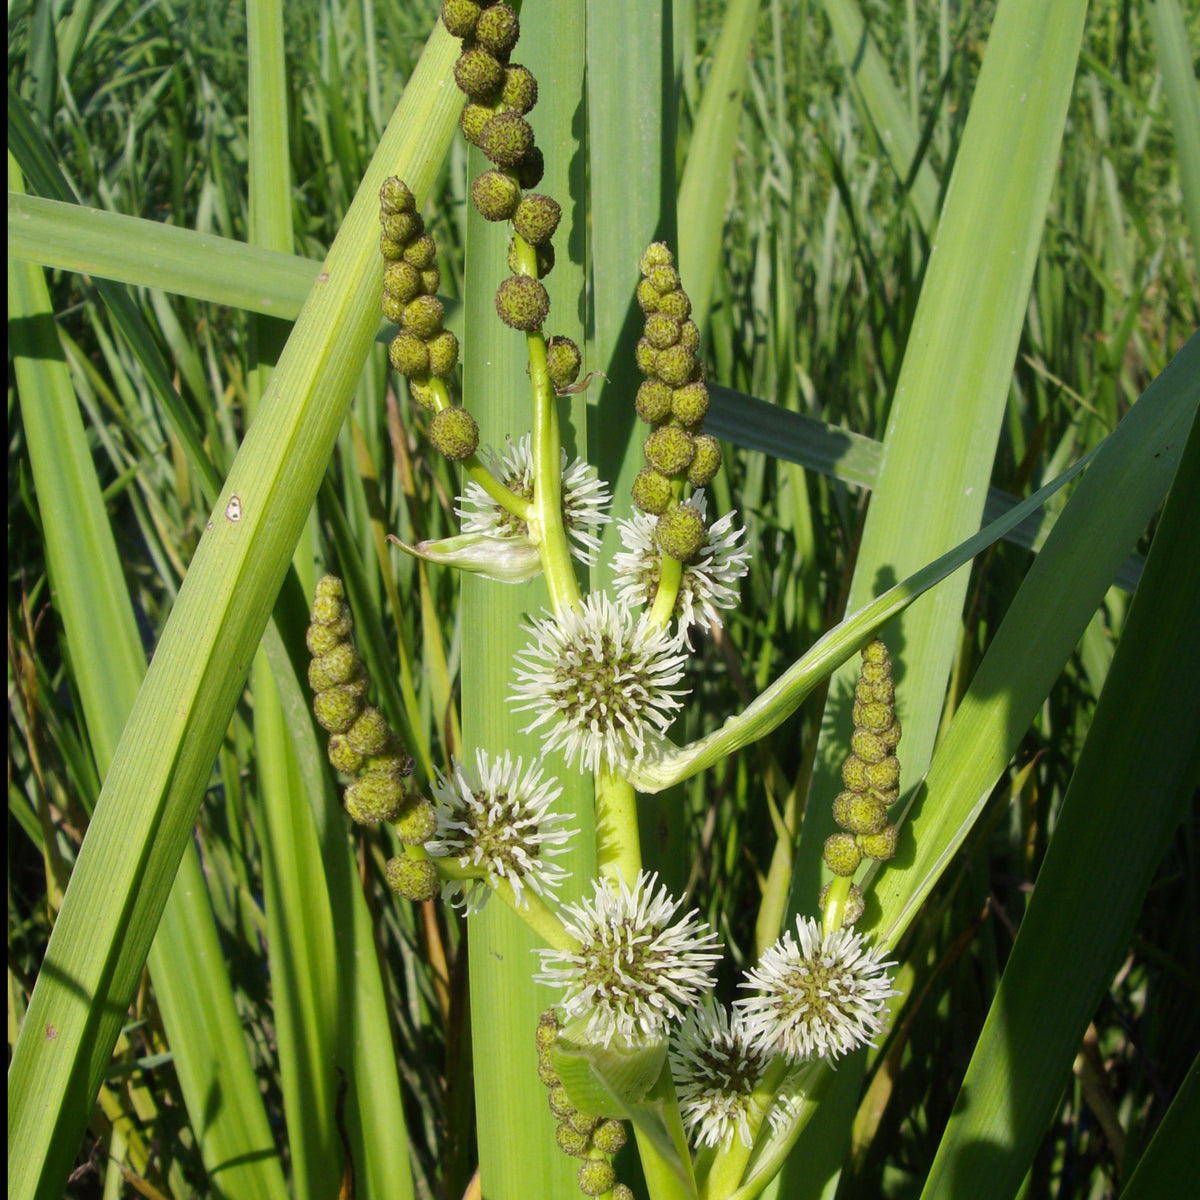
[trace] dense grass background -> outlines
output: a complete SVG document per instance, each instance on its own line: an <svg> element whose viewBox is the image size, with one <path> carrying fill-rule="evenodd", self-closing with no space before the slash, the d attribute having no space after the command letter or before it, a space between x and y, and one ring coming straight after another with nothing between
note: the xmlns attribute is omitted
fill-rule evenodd
<svg viewBox="0 0 1200 1200"><path fill-rule="evenodd" d="M955 159L995 5L862 2L861 12L918 141L918 165L899 171L868 117L871 94L848 81L825 4L779 0L761 5L740 115L709 329L710 376L727 387L878 440L883 437L948 173ZM991 483L1023 496L1099 443L1198 326L1200 287L1159 63L1144 6L1112 0L1092 5ZM15 4L9 11L9 80L84 204L243 240L251 238L246 20L241 4ZM961 854L925 907L909 956L911 1001L893 1038L873 1057L839 1196L918 1195L1024 913L1126 616L1128 592L1112 588ZM370 356L299 555L349 574L374 679L398 679L393 705L426 775L458 745L458 580L379 548L384 528L408 541L452 532L456 480L421 435L422 415L391 389L382 342ZM1165 849L1131 943L1094 1018L1022 1194L1079 1198L1117 1194L1179 1087L1200 1039L1200 828L1195 804ZM104 772L51 595L40 511L10 355L9 414L9 1055ZM865 490L752 450L731 452L717 499L745 514L754 556L741 610L698 661L681 740L707 732L779 674L842 614L867 503ZM146 654L154 652L212 502L140 361L85 276L47 273L68 379L78 398ZM319 260L332 241L437 14L435 3L339 5L286 7L286 94L295 253ZM439 906L395 904L381 884L385 842L355 833L354 849L378 947L417 1194L462 1196L476 1163L463 926ZM684 786L660 816L671 884L688 889L731 950L722 987L774 932L756 926L760 892L801 820L824 698L818 695L761 745ZM252 1065L288 1179L301 1153L287 1129L272 972L266 969L264 754L250 694L237 706L203 802L195 840ZM212 1193L171 1057L155 989L146 976L118 1044L67 1194L120 1194L112 1153L138 1185L179 1197ZM140 288L133 297L219 480L231 464L256 399L255 365L271 360L287 329L242 311ZM1030 563L1030 551L1002 543L975 562L944 721L948 722ZM726 4L677 3L679 171L683 169ZM443 292L462 297L467 155L455 140L425 210L442 254ZM335 1146L350 1138L340 1117L325 1130ZM1189 12L1189 43L1200 46L1200 13Z"/></svg>

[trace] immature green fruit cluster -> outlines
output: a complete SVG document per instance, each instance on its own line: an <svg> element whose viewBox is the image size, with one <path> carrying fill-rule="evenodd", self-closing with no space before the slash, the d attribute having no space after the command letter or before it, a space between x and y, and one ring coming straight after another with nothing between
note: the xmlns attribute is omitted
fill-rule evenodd
<svg viewBox="0 0 1200 1200"><path fill-rule="evenodd" d="M382 308L385 317L400 327L388 350L393 367L415 384L414 395L418 395L432 377L444 378L450 375L458 361L458 343L453 333L443 329L444 308L436 294L441 280L436 264L436 248L431 236L426 233L411 192L401 180L393 176L385 181L380 192L381 250L384 260Z"/></svg>
<svg viewBox="0 0 1200 1200"><path fill-rule="evenodd" d="M709 485L722 463L718 441L700 430L710 402L699 354L699 330L690 318L691 304L681 285L672 254L664 243L652 243L641 258L637 298L644 315L643 335L634 351L637 365L646 378L637 391L635 404L639 417L653 428L644 445L645 466L632 485L633 501L642 511L659 518L656 534L661 552L681 561L689 561L704 543L704 528L695 509L677 504L683 481L698 489Z"/></svg>
<svg viewBox="0 0 1200 1200"><path fill-rule="evenodd" d="M371 679L351 639L352 620L342 579L326 574L317 583L306 640L311 656L308 679L314 693L313 710L317 722L329 732L328 756L335 769L354 779L344 792L344 806L355 823L372 826L387 820L406 845L421 845L436 832L436 817L431 803L407 790L406 782L414 762L379 710L365 702ZM413 883L411 868L396 867L408 886Z"/></svg>
<svg viewBox="0 0 1200 1200"><path fill-rule="evenodd" d="M587 1116L573 1106L552 1065L551 1049L562 1028L554 1009L547 1009L541 1014L536 1033L539 1077L548 1090L549 1105L557 1121L556 1142L565 1154L583 1159L578 1175L579 1186L585 1195L594 1196L612 1190L615 1196L630 1193L615 1181L615 1172L604 1156L615 1154L625 1146L626 1134L623 1124L616 1119Z"/></svg>
<svg viewBox="0 0 1200 1200"><path fill-rule="evenodd" d="M888 809L899 798L899 763L895 753L902 732L895 713L895 693L890 658L883 642L876 638L862 650L862 663L853 706L854 729L851 738L851 753L842 766L843 789L833 803L833 817L842 830L826 840L824 851L825 862L836 875L852 876L864 857L884 862L895 855L898 836L897 826L888 822Z"/></svg>

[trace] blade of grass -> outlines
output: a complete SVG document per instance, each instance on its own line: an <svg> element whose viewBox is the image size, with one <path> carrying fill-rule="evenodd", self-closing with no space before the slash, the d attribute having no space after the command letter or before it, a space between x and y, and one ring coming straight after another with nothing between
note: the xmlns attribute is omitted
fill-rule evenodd
<svg viewBox="0 0 1200 1200"><path fill-rule="evenodd" d="M60 913L15 1051L10 1074L10 1144L21 1147L10 1168L10 1194L18 1199L59 1196L190 832L200 795L302 527L378 321L376 192L385 175L399 168L422 197L428 189L457 114L453 89L447 85L455 48L441 30L432 36L326 261L323 279L308 300L203 537L121 740Z"/></svg>
<svg viewBox="0 0 1200 1200"><path fill-rule="evenodd" d="M10 314L26 326L12 326L18 387L46 542L47 560L100 775L106 774L146 668L141 641L75 397L51 315L50 300L40 267L10 262ZM271 1197L283 1186L283 1176L247 1050L195 848L188 845L148 960L177 1073L202 1158L218 1194ZM19 1155L24 1148L10 1141L10 1154ZM10 182L16 172L10 155Z"/></svg>
<svg viewBox="0 0 1200 1200"><path fill-rule="evenodd" d="M990 1200L1015 1195L1048 1125L1086 1028L1128 944L1137 914L1168 840L1193 796L1200 755L1200 626L1195 619L1200 607L1200 422L1195 419L1085 743L1061 809L1034 892L921 1196L933 1198L952 1192Z"/></svg>

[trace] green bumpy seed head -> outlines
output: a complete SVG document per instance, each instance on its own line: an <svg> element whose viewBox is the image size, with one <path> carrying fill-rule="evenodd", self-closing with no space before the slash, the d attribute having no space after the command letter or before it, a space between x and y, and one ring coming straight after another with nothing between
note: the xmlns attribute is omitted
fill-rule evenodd
<svg viewBox="0 0 1200 1200"><path fill-rule="evenodd" d="M421 291L421 272L412 264L402 260L389 261L385 267L383 284L385 294L393 297L403 305L410 303Z"/></svg>
<svg viewBox="0 0 1200 1200"><path fill-rule="evenodd" d="M657 310L684 323L690 317L691 309L691 301L683 290L676 290L659 296Z"/></svg>
<svg viewBox="0 0 1200 1200"><path fill-rule="evenodd" d="M612 1190L612 1200L635 1200L633 1191L625 1183L616 1183Z"/></svg>
<svg viewBox="0 0 1200 1200"><path fill-rule="evenodd" d="M415 212L381 213L382 236L393 242L406 244L424 233L424 222L420 215Z"/></svg>
<svg viewBox="0 0 1200 1200"><path fill-rule="evenodd" d="M653 373L673 388L680 387L694 379L697 368L697 361L693 352L689 350L680 342L668 348L660 351L656 355Z"/></svg>
<svg viewBox="0 0 1200 1200"><path fill-rule="evenodd" d="M561 209L558 203L549 196L538 193L528 193L521 200L513 218L515 231L530 245L535 246L548 242L556 230L561 218Z"/></svg>
<svg viewBox="0 0 1200 1200"><path fill-rule="evenodd" d="M308 680L310 688L315 692L320 692L349 681L362 669L362 661L351 642L347 641L338 644L328 652L311 660L308 669Z"/></svg>
<svg viewBox="0 0 1200 1200"><path fill-rule="evenodd" d="M671 413L683 426L696 427L705 419L710 403L708 389L702 381L695 381L673 391L671 398Z"/></svg>
<svg viewBox="0 0 1200 1200"><path fill-rule="evenodd" d="M694 355L698 354L700 339L699 329L692 320L682 320L679 345ZM673 293L670 295L680 295L683 293Z"/></svg>
<svg viewBox="0 0 1200 1200"><path fill-rule="evenodd" d="M568 1122L564 1121L557 1126L556 1135L556 1142L559 1148L563 1153L573 1157L585 1157L590 1148L591 1138L574 1130Z"/></svg>
<svg viewBox="0 0 1200 1200"><path fill-rule="evenodd" d="M515 171L518 181L524 190L531 190L539 185L544 175L544 157L540 149L535 144L524 159L516 165Z"/></svg>
<svg viewBox="0 0 1200 1200"><path fill-rule="evenodd" d="M898 790L900 767L899 761L895 755L889 755L880 762L866 765L866 776L868 784L871 788L882 793L890 793Z"/></svg>
<svg viewBox="0 0 1200 1200"><path fill-rule="evenodd" d="M571 1127L579 1133L590 1136L600 1122L600 1118L582 1113L576 1109L567 1119Z"/></svg>
<svg viewBox="0 0 1200 1200"><path fill-rule="evenodd" d="M429 295L436 295L440 288L441 276L437 266L431 266L420 271L421 285L421 293Z"/></svg>
<svg viewBox="0 0 1200 1200"><path fill-rule="evenodd" d="M638 284L635 295L638 303L644 314L650 314L659 311L661 298L647 279L641 279Z"/></svg>
<svg viewBox="0 0 1200 1200"><path fill-rule="evenodd" d="M344 582L337 576L327 573L318 580L314 590L314 599L311 619L320 623L329 623L330 615L339 615L342 611L346 594Z"/></svg>
<svg viewBox="0 0 1200 1200"><path fill-rule="evenodd" d="M451 374L458 361L459 347L456 336L450 331L443 330L427 342L431 374L440 378L446 378Z"/></svg>
<svg viewBox="0 0 1200 1200"><path fill-rule="evenodd" d="M471 190L472 200L477 210L484 219L494 222L512 219L521 201L521 189L514 179L498 170L489 170L482 173L474 180Z"/></svg>
<svg viewBox="0 0 1200 1200"><path fill-rule="evenodd" d="M887 812L883 802L871 796L844 791L835 798L833 805L833 815L836 822L841 828L857 835L871 835L879 833L887 823Z"/></svg>
<svg viewBox="0 0 1200 1200"><path fill-rule="evenodd" d="M321 624L313 624L306 630L306 644L310 654L316 657L327 653L336 647L344 638L337 630Z"/></svg>
<svg viewBox="0 0 1200 1200"><path fill-rule="evenodd" d="M420 272L436 266L436 245L432 237L426 234L409 243L406 247L403 255L404 260L416 268Z"/></svg>
<svg viewBox="0 0 1200 1200"><path fill-rule="evenodd" d="M541 1012L535 1034L535 1043L539 1050L548 1050L556 1039L561 1028L556 1012L552 1007Z"/></svg>
<svg viewBox="0 0 1200 1200"><path fill-rule="evenodd" d="M646 317L644 329L644 338L657 350L665 350L679 341L680 336L681 322L659 311L650 314Z"/></svg>
<svg viewBox="0 0 1200 1200"><path fill-rule="evenodd" d="M493 115L495 111L492 107L472 102L467 104L464 108L459 123L460 127L466 139L470 144L478 146L480 136L484 126Z"/></svg>
<svg viewBox="0 0 1200 1200"><path fill-rule="evenodd" d="M841 771L843 783L846 789L860 793L866 792L870 786L870 780L867 772L868 764L852 753L843 763Z"/></svg>
<svg viewBox="0 0 1200 1200"><path fill-rule="evenodd" d="M436 394L430 385L430 374L408 377L409 394L412 400L421 407L431 412L435 411L437 406L437 399Z"/></svg>
<svg viewBox="0 0 1200 1200"><path fill-rule="evenodd" d="M349 746L365 757L381 754L393 739L393 734L381 712L373 706L368 705L362 711L354 723L346 732L345 736Z"/></svg>
<svg viewBox="0 0 1200 1200"><path fill-rule="evenodd" d="M484 9L475 26L475 37L479 45L500 59L505 60L519 39L519 20L514 10L506 3L496 3Z"/></svg>
<svg viewBox="0 0 1200 1200"><path fill-rule="evenodd" d="M548 1094L548 1104L553 1115L560 1121L567 1121L572 1114L576 1111L570 1100L565 1088L561 1083L550 1087Z"/></svg>
<svg viewBox="0 0 1200 1200"><path fill-rule="evenodd" d="M567 388L574 384L578 377L582 366L582 357L578 346L570 339L562 337L552 337L547 347L547 371L552 385L557 393L561 393Z"/></svg>
<svg viewBox="0 0 1200 1200"><path fill-rule="evenodd" d="M697 509L690 505L681 504L670 508L658 518L656 529L656 540L661 551L666 555L681 562L690 561L704 543L705 531L703 519Z"/></svg>
<svg viewBox="0 0 1200 1200"><path fill-rule="evenodd" d="M524 162L534 148L534 136L532 128L521 115L511 112L503 112L491 117L481 129L478 144L479 148L492 162L501 167L515 168ZM518 173L519 181L525 186L524 182Z"/></svg>
<svg viewBox="0 0 1200 1200"><path fill-rule="evenodd" d="M592 1141L595 1148L609 1155L617 1153L626 1145L627 1136L624 1126L619 1120L609 1118L602 1121L596 1128L592 1136Z"/></svg>
<svg viewBox="0 0 1200 1200"><path fill-rule="evenodd" d="M706 487L720 470L722 459L720 445L716 438L707 434L696 434L693 439L695 447L695 456L688 470L688 482L695 488Z"/></svg>
<svg viewBox="0 0 1200 1200"><path fill-rule="evenodd" d="M635 505L642 511L650 515L660 515L665 512L672 500L672 492L671 481L667 476L648 466L640 471L631 488L631 495Z"/></svg>
<svg viewBox="0 0 1200 1200"><path fill-rule="evenodd" d="M400 779L390 774L370 772L363 775L345 789L343 803L346 811L357 824L376 825L383 821L391 821L399 812L404 800L404 789Z"/></svg>
<svg viewBox="0 0 1200 1200"><path fill-rule="evenodd" d="M431 900L437 896L440 890L440 880L435 864L427 859L414 859L401 855L388 860L385 869L385 878L390 888L401 897L414 901Z"/></svg>
<svg viewBox="0 0 1200 1200"><path fill-rule="evenodd" d="M671 476L686 470L694 458L695 448L692 436L677 426L665 425L654 430L645 441L643 452L647 464L664 475Z"/></svg>
<svg viewBox="0 0 1200 1200"><path fill-rule="evenodd" d="M326 690L314 696L313 705L314 717L327 732L345 734L355 722L362 708L361 695L352 684L344 684Z"/></svg>
<svg viewBox="0 0 1200 1200"><path fill-rule="evenodd" d="M454 66L454 74L457 85L466 96L477 102L490 101L496 98L504 79L504 69L497 57L481 46L475 45L463 50Z"/></svg>
<svg viewBox="0 0 1200 1200"><path fill-rule="evenodd" d="M850 876L857 870L862 858L862 852L856 842L855 835L848 833L836 833L827 839L824 846L823 857L826 864L835 875Z"/></svg>
<svg viewBox="0 0 1200 1200"><path fill-rule="evenodd" d="M847 898L843 908L843 926L850 926L856 923L865 910L865 903L862 891L858 886L852 884ZM822 887L819 896L819 909L823 914L826 907L828 894L832 885L831 881Z"/></svg>
<svg viewBox="0 0 1200 1200"><path fill-rule="evenodd" d="M856 843L864 856L877 861L887 861L894 857L898 843L898 827L893 824L887 824L878 833L868 834L861 834L856 837Z"/></svg>
<svg viewBox="0 0 1200 1200"><path fill-rule="evenodd" d="M855 755L869 763L881 762L887 755L890 748L883 736L864 728L855 728L851 736L851 750Z"/></svg>
<svg viewBox="0 0 1200 1200"><path fill-rule="evenodd" d="M436 296L422 295L414 299L404 310L402 328L419 338L424 342L428 342L443 330L444 305Z"/></svg>
<svg viewBox="0 0 1200 1200"><path fill-rule="evenodd" d="M338 642L348 637L352 626L349 610L344 601L324 596L317 596L314 601L311 617L312 625L324 628L332 633Z"/></svg>
<svg viewBox="0 0 1200 1200"><path fill-rule="evenodd" d="M538 1073L540 1082L547 1087L552 1087L560 1082L551 1061L549 1048L538 1051Z"/></svg>
<svg viewBox="0 0 1200 1200"><path fill-rule="evenodd" d="M606 1159L588 1159L581 1165L577 1174L577 1180L581 1191L588 1196L599 1196L611 1190L616 1180L615 1170Z"/></svg>
<svg viewBox="0 0 1200 1200"><path fill-rule="evenodd" d="M435 810L429 801L422 798L406 806L399 814L391 819L394 830L402 843L409 846L421 845L434 836L437 830L437 819Z"/></svg>
<svg viewBox="0 0 1200 1200"><path fill-rule="evenodd" d="M666 243L662 242L650 243L639 260L639 270L642 276L649 277L657 267L673 267L674 260L673 255Z"/></svg>
<svg viewBox="0 0 1200 1200"><path fill-rule="evenodd" d="M436 413L430 424L429 437L435 448L451 461L460 462L474 454L478 447L479 439L478 426L469 412L460 406L452 406Z"/></svg>
<svg viewBox="0 0 1200 1200"><path fill-rule="evenodd" d="M513 275L502 281L497 291L495 305L498 314L503 322L511 328L525 332L530 332L541 327L549 311L549 298L545 288L540 282L527 276Z"/></svg>
<svg viewBox="0 0 1200 1200"><path fill-rule="evenodd" d="M402 331L389 345L389 361L400 374L410 377L428 374L430 369L428 350L424 342L413 333Z"/></svg>
<svg viewBox="0 0 1200 1200"><path fill-rule="evenodd" d="M402 319L403 311L405 306L403 302L386 290L382 293L381 308L384 318L392 324L399 325Z"/></svg>
<svg viewBox="0 0 1200 1200"><path fill-rule="evenodd" d="M646 276L653 287L662 296L680 289L681 284L679 275L673 266L664 264L653 266Z"/></svg>
<svg viewBox="0 0 1200 1200"><path fill-rule="evenodd" d="M555 254L553 245L550 241L533 247L536 259L536 278L540 280L546 277L553 269L555 262ZM519 258L516 238L510 240L507 256L507 263L509 270L515 275L523 274L523 267Z"/></svg>
<svg viewBox="0 0 1200 1200"><path fill-rule="evenodd" d="M474 32L481 10L481 5L475 0L444 0L441 9L441 19L446 29L454 36L461 39L470 37Z"/></svg>
<svg viewBox="0 0 1200 1200"><path fill-rule="evenodd" d="M349 746L344 735L334 734L329 737L328 748L328 757L330 762L336 770L347 776L354 776L362 770L365 759Z"/></svg>
<svg viewBox="0 0 1200 1200"><path fill-rule="evenodd" d="M405 248L403 244L394 241L387 237L386 233L381 233L380 242L380 251L383 258L386 262L396 261L401 259Z"/></svg>
<svg viewBox="0 0 1200 1200"><path fill-rule="evenodd" d="M648 424L657 425L664 421L672 414L672 390L658 379L646 379L639 387L635 399L635 405L639 418Z"/></svg>
<svg viewBox="0 0 1200 1200"><path fill-rule="evenodd" d="M538 87L536 78L528 68L518 64L510 64L506 67L501 96L501 102L505 108L521 115L526 115L536 105L538 97Z"/></svg>
<svg viewBox="0 0 1200 1200"><path fill-rule="evenodd" d="M395 176L386 179L381 186L380 195L380 207L382 213L402 213L415 211L415 199L412 193L403 180Z"/></svg>
<svg viewBox="0 0 1200 1200"><path fill-rule="evenodd" d="M853 718L855 726L859 726L877 733L881 733L889 727L894 719L894 707L885 703L877 701L863 702L856 700L853 706Z"/></svg>
<svg viewBox="0 0 1200 1200"><path fill-rule="evenodd" d="M657 374L656 368L658 352L646 337L642 337L635 345L635 362L640 373L645 376L652 377Z"/></svg>

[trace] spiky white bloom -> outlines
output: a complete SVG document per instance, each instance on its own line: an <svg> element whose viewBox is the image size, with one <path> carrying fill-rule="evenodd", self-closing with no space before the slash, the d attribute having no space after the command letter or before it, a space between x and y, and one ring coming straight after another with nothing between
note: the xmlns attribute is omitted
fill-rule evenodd
<svg viewBox="0 0 1200 1200"><path fill-rule="evenodd" d="M664 885L655 890L657 875L640 872L632 889L624 881L596 880L593 897L559 910L567 931L580 945L579 951L539 950L542 970L535 980L564 991L561 1003L568 1019L587 1018L587 1038L608 1048L615 1037L627 1043L664 1036L671 1023L679 1021L715 983L710 970L721 956L716 933L696 919L697 909L678 920L674 919L684 900L670 897Z"/></svg>
<svg viewBox="0 0 1200 1200"><path fill-rule="evenodd" d="M522 758L513 763L507 751L502 759L490 760L484 750L476 750L475 770L454 759L449 780L439 773L432 787L438 824L436 836L425 844L430 855L457 858L460 867L481 869L484 878L446 881L442 897L471 913L480 910L500 879L509 881L518 904L524 905L523 889L527 886L541 896L556 888L568 873L549 859L566 851L566 844L575 831L563 828L573 817L548 811L562 791L553 778L544 780L541 768L533 762L522 775Z"/></svg>
<svg viewBox="0 0 1200 1200"><path fill-rule="evenodd" d="M730 512L706 528L703 542L693 560L684 564L675 611L679 621L679 633L691 648L690 628L700 622L701 613L708 623L721 624L720 610L734 608L738 602L737 580L747 573L750 554L744 547L745 527L734 524L736 513ZM655 535L657 518L636 511L631 518L618 520L618 527L625 550L614 555L614 579L618 600L628 607L647 607L652 603L659 584L661 558ZM686 501L706 519L706 497L702 490Z"/></svg>
<svg viewBox="0 0 1200 1200"><path fill-rule="evenodd" d="M881 950L866 947L863 936L845 927L823 938L819 921L797 916L795 939L789 930L763 954L757 967L748 971L742 987L758 989L760 994L735 1001L754 1045L770 1054L779 1054L796 1063L819 1057L831 1060L869 1043L884 1029L883 1013L886 1000L895 994L887 970L896 964L883 959Z"/></svg>
<svg viewBox="0 0 1200 1200"><path fill-rule="evenodd" d="M544 750L563 749L568 767L578 756L581 769L596 771L603 765L611 771L638 763L661 739L681 705L677 698L688 691L672 687L682 679L686 657L670 634L625 610L619 611L604 593L594 593L558 617L533 618L525 627L536 639L516 656L516 678L510 702L515 701L515 711L534 711L537 716L522 732L543 729Z"/></svg>
<svg viewBox="0 0 1200 1200"><path fill-rule="evenodd" d="M581 459L576 459L568 466L566 449L561 452L562 475L561 490L564 527L575 543L572 547L573 556L590 565L594 565L601 543L596 531L610 520L607 510L612 498L594 468ZM477 483L472 480L467 482L456 511L462 520L462 532L503 539L529 539L528 525L499 504ZM489 448L483 452L489 468L499 481L516 495L528 500L533 499L535 475L531 435L526 434L515 444L508 437L506 452L501 456Z"/></svg>
<svg viewBox="0 0 1200 1200"><path fill-rule="evenodd" d="M753 1095L770 1060L770 1055L751 1045L740 1012L730 1013L723 1005L709 997L702 1006L692 1011L673 1040L670 1052L670 1063L682 1117L694 1144L727 1149L736 1133L744 1147L751 1147L757 1130L750 1125L757 1115Z"/></svg>

